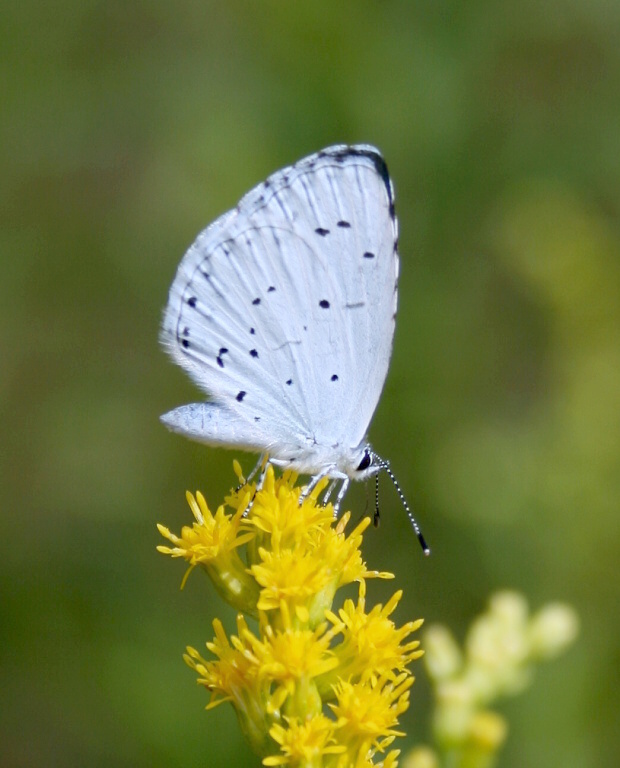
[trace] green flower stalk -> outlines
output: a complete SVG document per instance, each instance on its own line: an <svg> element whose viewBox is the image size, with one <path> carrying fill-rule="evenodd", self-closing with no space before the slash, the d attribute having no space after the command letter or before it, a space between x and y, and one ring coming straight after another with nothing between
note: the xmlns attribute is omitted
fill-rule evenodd
<svg viewBox="0 0 620 768"><path fill-rule="evenodd" d="M334 520L332 505L322 506L316 502L327 481L321 483L299 504L301 489L295 486L296 475L288 471L278 480L269 466L261 490L247 484L235 461L240 486L213 515L201 493L187 497L196 521L177 536L161 525L159 531L173 546L158 546L160 552L185 559L190 565L186 577L197 565L207 573L224 599L238 610L236 634L228 636L218 618L213 623L216 637L206 645L211 657L206 659L196 650L188 647L185 660L211 694L207 709L229 701L235 708L242 730L264 765L306 768L396 767L399 750L390 748L396 738L404 735L398 728L399 718L409 707L409 690L414 680L408 665L422 655L418 641L409 639L423 621L410 621L398 629L391 617L403 593L397 591L385 605L366 606L366 581L370 578L393 578L393 574L368 570L360 554L361 537L371 520L365 519L347 534L350 512ZM337 591L350 583L358 583L357 599L347 599L339 611L332 609Z"/></svg>

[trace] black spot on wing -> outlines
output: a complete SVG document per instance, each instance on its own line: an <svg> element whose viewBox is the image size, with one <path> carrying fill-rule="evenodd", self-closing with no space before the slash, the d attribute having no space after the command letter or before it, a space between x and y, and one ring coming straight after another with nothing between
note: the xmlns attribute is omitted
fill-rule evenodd
<svg viewBox="0 0 620 768"><path fill-rule="evenodd" d="M252 302L252 304L256 306L260 304L261 303L261 299L258 297L256 297Z"/></svg>
<svg viewBox="0 0 620 768"><path fill-rule="evenodd" d="M236 394L236 399L239 403L240 402L243 400L247 393L244 391L239 391L237 395Z"/></svg>
<svg viewBox="0 0 620 768"><path fill-rule="evenodd" d="M330 230L320 227L319 227L315 229L316 233L321 236L324 237L330 233Z"/></svg>
<svg viewBox="0 0 620 768"><path fill-rule="evenodd" d="M187 303L190 307L195 308L197 303L197 299L194 295L187 300Z"/></svg>
<svg viewBox="0 0 620 768"><path fill-rule="evenodd" d="M292 386L293 381L292 379L288 379L286 382L286 384L290 386L291 384Z"/></svg>
<svg viewBox="0 0 620 768"><path fill-rule="evenodd" d="M341 220L337 222L337 226L341 228L349 228L352 226L351 225L348 221L342 220Z"/></svg>
<svg viewBox="0 0 620 768"><path fill-rule="evenodd" d="M250 333L251 335L255 335L255 328L251 327L250 329Z"/></svg>
<svg viewBox="0 0 620 768"><path fill-rule="evenodd" d="M365 253L364 251L363 257L367 259L373 259L375 258L375 254L372 252L366 251Z"/></svg>
<svg viewBox="0 0 620 768"><path fill-rule="evenodd" d="M251 349L249 354L254 358L258 358L258 351L255 349Z"/></svg>
<svg viewBox="0 0 620 768"><path fill-rule="evenodd" d="M331 381L333 382L337 381L339 377L338 376L337 374L333 374L331 377Z"/></svg>
<svg viewBox="0 0 620 768"><path fill-rule="evenodd" d="M222 368L224 367L223 356L224 354L228 353L228 349L224 347L220 348L219 352L216 358L217 364Z"/></svg>
<svg viewBox="0 0 620 768"><path fill-rule="evenodd" d="M276 290L275 286L271 286L269 287L267 292L274 292Z"/></svg>
<svg viewBox="0 0 620 768"><path fill-rule="evenodd" d="M328 300L324 299L323 299L319 301L319 306L324 309L326 309L330 307L330 304Z"/></svg>

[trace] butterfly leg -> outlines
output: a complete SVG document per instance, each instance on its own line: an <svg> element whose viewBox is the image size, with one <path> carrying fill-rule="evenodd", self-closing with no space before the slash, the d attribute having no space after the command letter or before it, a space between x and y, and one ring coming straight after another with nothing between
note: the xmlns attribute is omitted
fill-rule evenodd
<svg viewBox="0 0 620 768"><path fill-rule="evenodd" d="M263 487L267 473L267 469L270 463L269 460L265 461L265 462L253 494L248 504L243 512L243 517L246 517L252 506L256 497L257 493L261 491ZM262 454L261 459L248 478L247 483L253 477L261 466L266 454Z"/></svg>
<svg viewBox="0 0 620 768"><path fill-rule="evenodd" d="M268 454L264 453L260 455L260 456L258 461L246 479L246 484L249 484L260 470L267 455ZM243 486L238 486L241 487Z"/></svg>
<svg viewBox="0 0 620 768"><path fill-rule="evenodd" d="M299 498L299 504L302 504L304 500L308 497L313 490L320 481L331 474L332 467L326 467L318 473L312 476L307 484L302 491Z"/></svg>
<svg viewBox="0 0 620 768"><path fill-rule="evenodd" d="M346 477L342 480L342 484L337 496L336 501L334 505L334 517L338 516L340 505L345 495L350 483L350 478Z"/></svg>
<svg viewBox="0 0 620 768"><path fill-rule="evenodd" d="M262 490L266 478L267 470L269 466L269 461L267 461L264 466L261 472L259 479L257 483L255 492L254 497L260 491Z"/></svg>
<svg viewBox="0 0 620 768"><path fill-rule="evenodd" d="M329 502L329 500L338 481L337 479L333 479L329 485L322 499L322 504L325 505Z"/></svg>

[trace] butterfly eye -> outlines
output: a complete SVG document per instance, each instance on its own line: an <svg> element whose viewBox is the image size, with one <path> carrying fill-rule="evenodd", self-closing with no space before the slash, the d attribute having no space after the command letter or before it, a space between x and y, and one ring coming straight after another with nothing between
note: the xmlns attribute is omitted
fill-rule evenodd
<svg viewBox="0 0 620 768"><path fill-rule="evenodd" d="M365 449L363 457L358 466L356 471L361 471L366 469L370 466L371 462L371 453Z"/></svg>

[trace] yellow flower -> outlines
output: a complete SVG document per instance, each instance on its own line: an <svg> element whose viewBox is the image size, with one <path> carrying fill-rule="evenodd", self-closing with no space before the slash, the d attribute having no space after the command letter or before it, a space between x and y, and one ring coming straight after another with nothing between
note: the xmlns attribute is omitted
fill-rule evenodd
<svg viewBox="0 0 620 768"><path fill-rule="evenodd" d="M394 677L411 661L423 655L418 640L403 644L403 640L420 627L424 621L409 622L398 629L389 617L395 609L402 595L402 590L395 593L385 606L375 605L369 613L365 613L365 592L362 586L357 604L348 598L337 616L330 611L326 614L328 619L335 624L341 623L347 630L343 634L343 642L337 647L341 665L341 674L346 677L358 676L362 682L370 681L374 683L379 676Z"/></svg>
<svg viewBox="0 0 620 768"><path fill-rule="evenodd" d="M218 659L207 661L194 649L188 646L184 659L198 674L198 683L204 685L211 694L211 699L206 709L210 709L226 701L230 701L235 708L242 730L254 748L259 752L264 751L268 740L267 735L270 724L266 706L269 695L269 682L259 678L260 667L256 658L252 653L248 627L243 616L239 615L237 619L238 635L227 638L221 622L216 618L213 623L216 638L207 644L207 648Z"/></svg>
<svg viewBox="0 0 620 768"><path fill-rule="evenodd" d="M301 489L295 486L296 476L288 471L278 479L269 465L260 491L246 484L236 464L240 487L226 498L231 514L222 505L213 516L201 495L187 497L197 522L177 537L161 525L159 530L175 547L159 547L160 551L173 557L183 557L193 567L200 564L229 603L258 620L254 631L241 613L237 618L237 635L227 636L220 620L214 620L215 639L206 645L212 658L205 660L194 648L188 648L185 659L212 696L207 708L229 701L236 710L243 731L266 765L338 768L395 767L398 750L385 751L398 735L398 718L407 708L413 678L407 666L421 655L417 641L407 640L422 622L409 622L398 628L390 618L403 594L399 591L385 604L366 610L366 579L393 578L392 574L368 570L360 554L362 535L370 521L365 519L347 534L348 512L335 521L332 505L321 506L316 502L326 483L321 483L299 504ZM337 613L331 609L338 588L357 581L358 600L348 599Z"/></svg>
<svg viewBox="0 0 620 768"><path fill-rule="evenodd" d="M327 481L320 483L303 503L299 504L300 489L292 484L297 477L292 473L285 473L283 478L277 482L272 471L268 471L263 488L256 496L247 522L257 530L251 547L255 562L249 569L262 589L257 609L267 611L278 610L283 600L287 603L289 612L314 626L324 620L325 610L330 607L337 589L348 583L374 577L391 578L391 574L368 571L361 558L360 548L363 532L370 522L367 517L347 536L345 530L350 518L349 512L335 523L331 504L325 507L317 506L316 499Z"/></svg>
<svg viewBox="0 0 620 768"><path fill-rule="evenodd" d="M339 754L346 751L346 746L337 744L334 736L335 722L320 713L308 720L301 722L296 718L285 718L287 727L275 724L270 731L270 735L280 747L280 754L266 757L263 761L263 765L270 766L289 765L322 766L324 755Z"/></svg>
<svg viewBox="0 0 620 768"><path fill-rule="evenodd" d="M357 745L362 744L367 748L381 751L397 736L405 736L402 732L393 729L398 723L398 716L407 710L409 701L409 689L415 680L408 672L404 672L392 680L380 678L373 683L354 683L342 681L335 686L337 703L328 705L338 718L340 738Z"/></svg>
<svg viewBox="0 0 620 768"><path fill-rule="evenodd" d="M192 527L183 526L180 538L173 534L164 526L158 523L158 531L176 546L172 548L163 545L157 547L158 551L176 558L183 557L190 565L181 585L184 584L190 572L198 565L202 566L208 573L219 592L235 607L252 614L255 609L257 590L256 582L248 575L246 567L238 555L237 549L252 540L254 534L248 527L243 518L244 507L240 507L234 515L226 514L222 505L218 508L215 515L212 514L202 494L198 492L195 497L187 491L186 497L194 516L195 521Z"/></svg>

